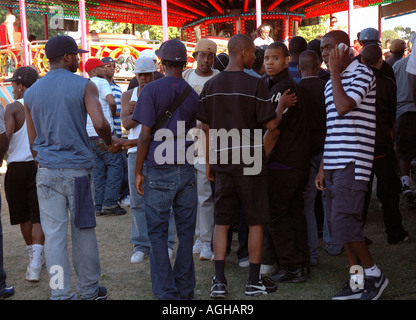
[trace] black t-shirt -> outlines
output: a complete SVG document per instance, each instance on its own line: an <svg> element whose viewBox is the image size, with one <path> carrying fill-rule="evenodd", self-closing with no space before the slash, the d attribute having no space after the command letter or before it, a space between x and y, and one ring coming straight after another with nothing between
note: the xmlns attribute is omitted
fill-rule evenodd
<svg viewBox="0 0 416 320"><path fill-rule="evenodd" d="M250 155L258 161L257 156L261 153L261 173L263 173L266 164L264 150L262 143L262 130L264 124L275 118L275 111L270 100L270 95L266 85L261 79L252 76L243 71L224 71L206 82L200 96L200 102L197 114L197 119L209 125L210 129L223 130L223 134L233 134L233 138L223 139L211 139L211 147L210 158L211 166L215 171L227 173L231 175L244 175L244 169L251 168L255 164L243 159L244 152L250 151ZM232 163L232 151L240 153L240 162ZM212 157L216 158L218 164L213 164ZM221 164L221 159L228 163Z"/></svg>
<svg viewBox="0 0 416 320"><path fill-rule="evenodd" d="M394 80L385 75L382 71L372 68L373 72L376 77L376 137L375 142L376 152L378 148L393 147L393 140L391 135L391 131L394 125L396 117L397 99L396 92L398 91Z"/></svg>
<svg viewBox="0 0 416 320"><path fill-rule="evenodd" d="M268 85L274 107L277 108L278 102L281 95L289 88L291 93L296 93L298 99L296 105L290 107L283 114L279 127L280 131L280 135L269 157L268 168L272 169L287 169L296 168L300 169L309 168L310 164L309 143L309 129L306 111L298 86L290 76L286 68L272 79L268 77L264 79Z"/></svg>
<svg viewBox="0 0 416 320"><path fill-rule="evenodd" d="M325 98L324 91L326 82L318 77L311 78L302 78L298 84L300 91L303 98L304 104L307 111L307 115L310 132L310 155L313 156L323 152L326 133L326 117Z"/></svg>

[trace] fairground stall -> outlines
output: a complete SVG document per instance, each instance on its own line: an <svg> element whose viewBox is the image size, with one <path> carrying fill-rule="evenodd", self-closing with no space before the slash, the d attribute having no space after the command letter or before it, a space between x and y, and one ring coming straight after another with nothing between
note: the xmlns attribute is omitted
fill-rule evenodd
<svg viewBox="0 0 416 320"><path fill-rule="evenodd" d="M188 66L193 67L194 61L192 55L196 42L202 38L210 38L217 42L219 52L226 51L229 37L239 32L255 38L260 36L260 29L267 24L270 30L270 36L273 40L288 41L291 37L296 35L300 24L307 25L318 23L318 17L360 7L379 5L380 18L415 9L413 0L398 1L378 0L227 0L119 0L115 1L105 0L59 0L55 1L27 0L0 0L0 7L8 11L8 15L0 27L0 88L2 92L0 102L4 105L12 101L10 91L1 81L13 74L14 70L20 66L34 65L42 77L48 70L48 63L44 53L44 46L48 38L48 30L55 29L66 31L77 31L81 35L76 39L80 47L90 52L81 56L80 74L87 76L83 69L83 63L90 57L102 58L109 56L116 60L117 66L116 79L129 81L133 76L132 67L140 52L146 49L156 50L163 41L141 38L134 34L109 34L97 33L89 28L89 21L100 20L131 24L134 32L134 25L162 25L164 41L168 40L168 27L178 27L181 31L181 39L188 48ZM26 17L27 13L43 15L44 24L44 39L29 39ZM12 16L19 16L20 20L14 21ZM393 3L388 6L380 6L388 3Z"/></svg>

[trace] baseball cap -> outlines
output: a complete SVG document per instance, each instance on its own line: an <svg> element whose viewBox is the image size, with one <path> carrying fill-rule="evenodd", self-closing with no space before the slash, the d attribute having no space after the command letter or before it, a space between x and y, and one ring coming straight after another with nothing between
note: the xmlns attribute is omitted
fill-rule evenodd
<svg viewBox="0 0 416 320"><path fill-rule="evenodd" d="M101 59L101 63L102 62L106 64L111 63L115 63L115 60L113 58L109 57L105 57Z"/></svg>
<svg viewBox="0 0 416 320"><path fill-rule="evenodd" d="M62 56L66 54L86 53L90 51L79 49L77 44L73 38L69 36L65 36L57 35L48 40L45 46L45 54L48 59Z"/></svg>
<svg viewBox="0 0 416 320"><path fill-rule="evenodd" d="M194 52L195 53L203 51L212 52L215 56L217 52L217 45L214 41L207 39L202 39L198 41L195 47Z"/></svg>
<svg viewBox="0 0 416 320"><path fill-rule="evenodd" d="M172 40L168 40L161 45L159 49L155 51L155 53L160 59L165 60L181 62L187 62L187 51L185 46L180 40L174 39L170 39Z"/></svg>
<svg viewBox="0 0 416 320"><path fill-rule="evenodd" d="M99 59L95 58L91 58L87 60L84 67L85 71L88 72L94 69L95 68L103 66L107 64L108 63L104 63Z"/></svg>
<svg viewBox="0 0 416 320"><path fill-rule="evenodd" d="M393 52L401 52L405 51L406 47L406 44L404 40L400 39L396 39L391 42L390 51Z"/></svg>
<svg viewBox="0 0 416 320"><path fill-rule="evenodd" d="M135 67L133 71L133 73L151 73L156 71L156 67L154 61L151 57L143 56L144 57L139 57L135 62Z"/></svg>
<svg viewBox="0 0 416 320"><path fill-rule="evenodd" d="M5 79L4 82L10 82L15 81L22 84L23 86L27 88L31 87L32 84L36 82L39 77L39 75L37 71L33 68L29 66L24 66L17 69L16 69L12 77L13 78Z"/></svg>
<svg viewBox="0 0 416 320"><path fill-rule="evenodd" d="M366 28L364 29L360 32L359 41L380 41L379 38L379 33L377 29L373 28L369 27L371 28Z"/></svg>
<svg viewBox="0 0 416 320"><path fill-rule="evenodd" d="M157 60L157 57L155 53L152 49L145 49L139 53L139 58L144 57L149 57L153 59L153 60Z"/></svg>

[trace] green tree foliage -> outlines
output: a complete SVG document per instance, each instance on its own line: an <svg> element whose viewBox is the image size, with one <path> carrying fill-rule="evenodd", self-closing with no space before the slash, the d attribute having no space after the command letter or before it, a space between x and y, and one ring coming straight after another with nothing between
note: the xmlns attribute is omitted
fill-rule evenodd
<svg viewBox="0 0 416 320"><path fill-rule="evenodd" d="M385 44L386 40L390 40L390 42L394 40L394 39L398 39L400 38L397 32L392 30L384 30L386 31L382 31L382 44L383 48L385 48Z"/></svg>
<svg viewBox="0 0 416 320"><path fill-rule="evenodd" d="M308 42L319 37L324 35L329 25L329 15L325 15L327 16L322 16L320 20L320 24L316 25L301 27L300 27L298 31L298 35L302 37Z"/></svg>
<svg viewBox="0 0 416 320"><path fill-rule="evenodd" d="M410 27L406 27L406 28L399 26L398 26L394 28L394 31L399 35L401 39L405 40L409 40L414 32Z"/></svg>

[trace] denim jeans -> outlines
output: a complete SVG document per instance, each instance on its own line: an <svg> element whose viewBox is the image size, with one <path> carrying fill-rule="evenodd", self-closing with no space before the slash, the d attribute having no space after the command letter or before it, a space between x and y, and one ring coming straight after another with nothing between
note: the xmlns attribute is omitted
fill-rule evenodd
<svg viewBox="0 0 416 320"><path fill-rule="evenodd" d="M0 216L0 289L3 289L6 285L6 273L4 269L3 262L3 237L1 219L1 214ZM1 211L1 194L0 196L0 213Z"/></svg>
<svg viewBox="0 0 416 320"><path fill-rule="evenodd" d="M101 151L97 145L95 140L90 140L90 143L94 159L94 165L93 170L95 194L95 211L98 212L102 209L111 209L117 207L123 178L123 167L121 156L121 154L108 151Z"/></svg>
<svg viewBox="0 0 416 320"><path fill-rule="evenodd" d="M71 224L72 261L77 277L77 291L81 299L92 299L97 295L99 285L98 281L101 274L97 241L95 228L81 229L74 227L74 186L75 178L88 175L91 179L91 170L55 169L39 168L36 180L41 221L45 239L44 250L47 266L51 279L58 275L56 267L63 272L63 277L55 286L51 288L51 300L74 299L78 298L75 292L70 292L71 280L71 265L69 259L67 238L68 234L68 225Z"/></svg>
<svg viewBox="0 0 416 320"><path fill-rule="evenodd" d="M150 241L148 236L145 209L144 198L138 194L135 185L135 175L136 153L130 153L128 156L128 174L130 194L130 206L132 214L131 240L134 246L134 251L141 251L146 253L150 253ZM168 243L168 247L173 249L175 232L174 227L174 216L172 211L169 218ZM143 170L145 173L145 168Z"/></svg>
<svg viewBox="0 0 416 320"><path fill-rule="evenodd" d="M150 267L153 293L159 299L164 300L193 299L195 284L195 273L192 250L195 230L197 206L197 191L195 174L193 165L165 165L154 167L147 166L145 172L144 192L145 210L147 221L148 233L151 244ZM172 207L174 213L178 243L176 259L172 270L169 258L167 244L170 212Z"/></svg>
<svg viewBox="0 0 416 320"><path fill-rule="evenodd" d="M318 257L318 234L316 218L315 213L315 199L317 194L317 190L315 186L315 179L317 174L319 170L322 157L322 153L316 155L311 158L311 164L309 176L309 179L306 185L304 195L304 214L306 219L309 251L310 259L311 264L316 264Z"/></svg>

